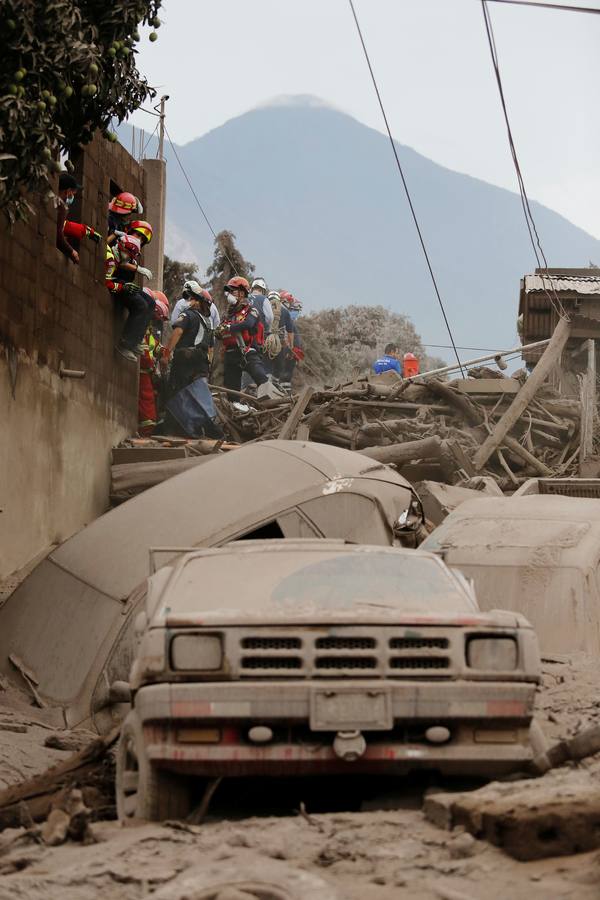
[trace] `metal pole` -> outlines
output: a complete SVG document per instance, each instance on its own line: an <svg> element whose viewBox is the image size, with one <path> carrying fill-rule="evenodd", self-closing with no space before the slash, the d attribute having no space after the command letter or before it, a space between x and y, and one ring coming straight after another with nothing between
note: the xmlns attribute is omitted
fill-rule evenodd
<svg viewBox="0 0 600 900"><path fill-rule="evenodd" d="M160 110L159 135L158 158L162 160L164 157L164 136L165 104L169 97L168 95L163 95L160 99Z"/></svg>
<svg viewBox="0 0 600 900"><path fill-rule="evenodd" d="M550 338L530 344L517 347L510 350L498 351L488 355L464 362L460 365L456 364L423 373L413 376L409 379L411 382L436 375L449 373L458 369L462 369L479 363L492 360L517 353L544 347L550 342Z"/></svg>

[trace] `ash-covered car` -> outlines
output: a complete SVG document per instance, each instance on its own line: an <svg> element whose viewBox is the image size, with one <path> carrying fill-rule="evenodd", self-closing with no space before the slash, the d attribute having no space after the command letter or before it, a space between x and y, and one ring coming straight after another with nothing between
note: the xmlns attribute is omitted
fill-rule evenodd
<svg viewBox="0 0 600 900"><path fill-rule="evenodd" d="M131 674L132 708L123 725L117 756L117 806L120 817L160 818L187 815L191 802L190 776L402 774L416 768L436 769L445 773L490 776L523 769L541 749L532 721L535 692L540 673L536 634L523 616L503 611L481 613L469 583L433 553L321 540L272 540L228 544L225 548L191 551L150 577L145 610L138 615L137 627L141 640Z"/></svg>

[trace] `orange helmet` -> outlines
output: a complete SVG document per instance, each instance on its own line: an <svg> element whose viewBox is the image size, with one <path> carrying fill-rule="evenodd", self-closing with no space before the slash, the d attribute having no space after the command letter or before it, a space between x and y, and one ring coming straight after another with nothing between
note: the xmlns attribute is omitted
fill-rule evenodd
<svg viewBox="0 0 600 900"><path fill-rule="evenodd" d="M108 209L116 214L125 216L139 211L142 207L140 202L136 196L128 192L123 192L112 198L108 205Z"/></svg>
<svg viewBox="0 0 600 900"><path fill-rule="evenodd" d="M237 276L230 279L227 283L224 288L225 292L230 292L236 289L241 289L248 295L250 292L250 287L249 283L246 278L241 277Z"/></svg>
<svg viewBox="0 0 600 900"><path fill-rule="evenodd" d="M136 220L127 225L127 233L132 234L136 234L140 239L142 246L146 245L151 241L153 233L152 227L148 222L140 220Z"/></svg>
<svg viewBox="0 0 600 900"><path fill-rule="evenodd" d="M170 309L168 300L165 294L161 291L152 291L155 301L154 318L160 320L168 320L170 313Z"/></svg>

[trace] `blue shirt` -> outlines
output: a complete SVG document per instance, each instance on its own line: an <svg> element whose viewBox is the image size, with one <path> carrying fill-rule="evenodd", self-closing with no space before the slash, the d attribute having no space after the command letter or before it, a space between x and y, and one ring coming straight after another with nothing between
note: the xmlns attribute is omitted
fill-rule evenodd
<svg viewBox="0 0 600 900"><path fill-rule="evenodd" d="M392 370L396 371L400 375L402 375L402 368L399 360L387 355L384 355L377 359L372 366L373 370L377 375L387 371Z"/></svg>

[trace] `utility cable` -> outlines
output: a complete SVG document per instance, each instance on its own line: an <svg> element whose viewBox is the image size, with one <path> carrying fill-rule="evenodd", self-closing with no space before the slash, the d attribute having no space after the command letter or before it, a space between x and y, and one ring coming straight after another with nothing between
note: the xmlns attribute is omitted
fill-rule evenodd
<svg viewBox="0 0 600 900"><path fill-rule="evenodd" d="M353 0L348 0L376 94L398 170L410 209L435 292L456 358L462 373L463 369L458 353L453 336L427 250L407 183L393 138L377 82L374 73L355 9Z"/></svg>
<svg viewBox="0 0 600 900"><path fill-rule="evenodd" d="M500 72L499 63L493 28L486 0L481 0L481 4L489 47L508 137L510 150L516 174L522 206L532 247L539 269L545 270L546 277L550 278L548 264L540 239L531 209L522 174L513 137ZM551 280L550 286L554 295L554 299L544 284L544 290L552 306L561 319L566 316L565 311ZM544 283L544 274L541 281Z"/></svg>
<svg viewBox="0 0 600 900"><path fill-rule="evenodd" d="M572 6L561 4L555 4L544 2L538 2L538 0L490 0L490 2L509 4L517 6L530 7L534 7L562 11L566 11L579 13L600 14L600 8L583 7L577 6Z"/></svg>
<svg viewBox="0 0 600 900"><path fill-rule="evenodd" d="M217 235L196 193L172 141L165 124L165 133L178 164L202 215L216 242L217 240ZM235 265L223 247L221 248L224 255L237 277L239 273Z"/></svg>

